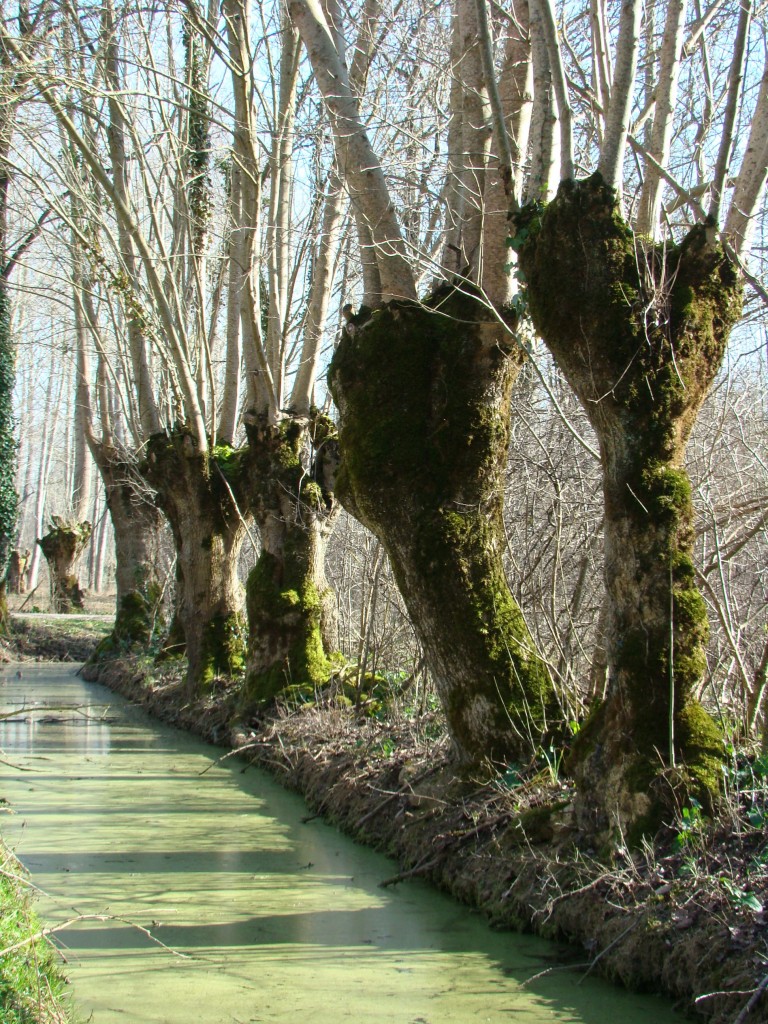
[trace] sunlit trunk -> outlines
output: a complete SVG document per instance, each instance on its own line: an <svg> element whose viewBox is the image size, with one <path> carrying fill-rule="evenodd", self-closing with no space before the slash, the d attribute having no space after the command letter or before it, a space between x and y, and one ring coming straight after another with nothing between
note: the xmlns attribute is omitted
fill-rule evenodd
<svg viewBox="0 0 768 1024"><path fill-rule="evenodd" d="M177 558L177 589L175 617L184 637L187 660L187 686L190 693L203 691L216 676L236 674L243 668L244 643L242 614L243 596L237 573L238 556L245 536L244 510L238 482L239 452L217 449L215 454L200 454L192 436L185 432L176 432L170 436L161 433L150 438L144 472L171 527Z"/></svg>
<svg viewBox="0 0 768 1024"><path fill-rule="evenodd" d="M576 753L582 813L591 825L654 828L667 798L680 785L708 801L718 791L724 750L718 728L693 697L706 668L707 617L704 602L696 586L692 558L694 531L690 484L684 465L685 446L696 416L720 366L730 330L741 312L741 293L737 270L714 242L714 228L700 224L678 245L650 245L638 240L621 217L615 192L597 174L585 181L562 183L556 199L543 210L529 209L516 225L532 320L581 401L598 436L604 474L607 617L608 693L600 710L581 731Z"/></svg>
<svg viewBox="0 0 768 1024"><path fill-rule="evenodd" d="M421 306L393 303L378 309L363 323L351 323L334 357L328 378L340 413L341 464L336 486L344 506L380 539L389 556L400 589L425 652L460 760L473 764L487 757L501 762L532 754L554 722L555 702L552 683L507 584L502 562L505 541L502 512L512 386L523 360L514 336L472 297L446 287Z"/></svg>
<svg viewBox="0 0 768 1024"><path fill-rule="evenodd" d="M91 450L97 463L105 487L106 501L113 527L115 544L116 617L110 647L125 648L134 645L146 645L150 640L157 624L161 582L159 576L159 550L165 519L154 501L154 496L139 474L136 462L128 452L120 452L106 444L91 444Z"/></svg>
<svg viewBox="0 0 768 1024"><path fill-rule="evenodd" d="M249 702L268 701L287 686L318 687L328 682L331 672L330 654L337 648L336 599L326 579L324 564L326 546L339 511L332 490L338 450L334 426L326 417L317 414L307 417L286 419L276 426L269 425L264 417L246 415L249 494L261 537L261 554L247 581L247 602L249 634L245 696Z"/></svg>
<svg viewBox="0 0 768 1024"><path fill-rule="evenodd" d="M51 516L52 525L47 534L37 540L48 564L50 577L51 601L54 612L63 614L83 610L84 592L81 588L77 574L77 563L91 536L91 525L88 521L79 522L69 521L57 516Z"/></svg>
<svg viewBox="0 0 768 1024"><path fill-rule="evenodd" d="M13 594L18 595L26 593L28 586L28 570L31 554L29 550L21 551L14 549L11 553L9 564L7 580L8 591Z"/></svg>

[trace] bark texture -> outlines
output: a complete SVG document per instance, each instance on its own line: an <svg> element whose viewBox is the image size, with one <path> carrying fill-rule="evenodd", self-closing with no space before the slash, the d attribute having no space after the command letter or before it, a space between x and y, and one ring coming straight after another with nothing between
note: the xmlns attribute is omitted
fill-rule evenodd
<svg viewBox="0 0 768 1024"><path fill-rule="evenodd" d="M8 561L17 530L18 510L18 496L15 486L17 462L17 442L15 438L15 421L13 413L13 393L15 382L15 348L11 334L10 305L6 280L0 277L0 630L6 631L8 623L6 580ZM0 123L0 254L5 252L6 197L9 181L5 163L1 155L8 151L6 133Z"/></svg>
<svg viewBox="0 0 768 1024"><path fill-rule="evenodd" d="M158 605L161 589L159 574L159 550L164 524L164 517L154 501L154 496L139 473L137 461L129 451L108 444L91 441L90 447L105 486L106 501L114 530L116 565L116 617L113 632L99 647L96 655L102 655L134 646L147 646L158 623Z"/></svg>
<svg viewBox="0 0 768 1024"><path fill-rule="evenodd" d="M505 762L534 751L551 725L555 702L551 680L535 649L524 619L508 588L502 562L505 539L502 516L502 498L506 467L511 389L523 359L514 338L476 298L445 285L423 304L391 303L348 325L331 365L329 380L340 415L341 463L336 485L342 504L380 539L390 558L397 582L421 641L442 702L459 759L468 765L489 758Z"/></svg>
<svg viewBox="0 0 768 1024"><path fill-rule="evenodd" d="M205 689L218 674L234 675L243 670L244 658L242 607L242 589L237 576L238 557L245 535L245 526L240 515L247 510L240 488L241 453L228 448L214 448L201 454L192 435L181 428L172 434L155 434L149 440L143 472L171 526L177 558L177 594L173 626L174 642L178 642L179 631L183 634L187 658L187 685L190 692Z"/></svg>
<svg viewBox="0 0 768 1024"><path fill-rule="evenodd" d="M15 548L10 555L7 580L8 588L11 594L20 595L26 593L28 588L28 572L31 556L31 552L28 550L21 551Z"/></svg>
<svg viewBox="0 0 768 1024"><path fill-rule="evenodd" d="M335 427L330 420L314 411L305 417L292 416L275 425L253 413L245 415L248 444L248 478L252 505L261 536L262 551L247 583L247 606L249 630L245 699L249 703L268 701L287 686L316 687L328 682L333 667L329 656L337 646L336 599L326 579L324 564L326 547L339 510L333 488L338 449Z"/></svg>
<svg viewBox="0 0 768 1024"><path fill-rule="evenodd" d="M582 182L563 182L554 201L543 210L530 206L517 220L516 248L520 251L532 320L585 409L598 436L604 476L608 679L607 699L581 732L576 754L582 813L594 828L612 824L646 830L657 824L667 798L678 786L710 801L718 789L724 750L719 730L694 697L706 667L707 618L704 602L696 586L692 558L694 530L690 483L683 465L686 442L699 410L721 364L729 332L741 311L741 288L736 268L715 243L713 225L697 225L679 245L653 245L635 236L620 215L615 191L597 174Z"/></svg>
<svg viewBox="0 0 768 1024"><path fill-rule="evenodd" d="M58 516L51 516L51 530L37 541L48 563L50 576L52 609L57 613L64 614L83 609L84 592L80 587L76 570L78 561L90 538L92 529L91 525L88 521L78 522L70 522Z"/></svg>

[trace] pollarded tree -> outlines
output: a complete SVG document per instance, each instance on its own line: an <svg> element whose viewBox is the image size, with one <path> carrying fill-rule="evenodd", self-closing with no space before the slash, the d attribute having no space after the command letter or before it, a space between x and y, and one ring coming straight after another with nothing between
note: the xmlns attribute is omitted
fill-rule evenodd
<svg viewBox="0 0 768 1024"><path fill-rule="evenodd" d="M209 188L207 72L209 57L202 43L182 30L184 69L176 74L173 48L145 45L158 31L165 36L164 22L119 12L107 3L71 24L63 18L57 50L44 62L25 66L39 98L55 115L69 159L63 166L31 137L25 142L47 169L57 210L73 231L73 277L77 333L82 356L89 335L98 354L100 436L89 434L110 495L116 530L157 530L158 518L143 507L149 490L170 521L177 548L177 621L185 637L190 688L206 682L216 673L229 670L240 657L242 593L237 580L237 555L246 532L234 491L237 474L225 487L217 467L220 460L232 467L232 447L215 443L218 408L232 409L226 379L218 402L212 361L221 291L206 272ZM124 637L129 624L145 634L153 579L148 575L146 595L133 590L120 595L124 613L118 632ZM123 400L131 440L118 439L108 409ZM116 379L115 365L128 377L129 391L111 399L103 382ZM117 547L131 561L143 561L153 543L147 534L147 551L133 551L129 535ZM56 198L57 177L72 198L71 209ZM84 394L90 382L82 357L79 375ZM137 578L137 564L127 566L126 585ZM104 310L100 316L91 299L98 293ZM28 56L17 46L14 54L21 65ZM146 476L137 492L138 470Z"/></svg>
<svg viewBox="0 0 768 1024"><path fill-rule="evenodd" d="M316 171L311 215L307 222L296 180L300 71L298 35L283 11L275 12L274 37L279 44L273 53L267 33L254 42L250 7L241 0L226 0L222 9L224 23L220 37L211 22L199 26L219 46L229 68L233 99L233 137L230 193L231 241L229 300L234 319L239 315L246 369L247 406L243 417L247 440L243 462L249 506L259 527L261 552L246 584L249 633L244 702L267 701L288 684L322 685L331 675L330 653L336 648L335 599L325 578L325 549L338 512L333 485L336 450L335 427L314 405L314 387L340 245L340 228L345 202L334 168ZM258 80L262 62L276 69L276 77L266 91ZM301 265L311 255L312 274L302 284ZM265 126L259 114L256 98L269 114ZM304 307L297 316L296 302L301 288ZM315 244L309 244L307 230L317 232ZM260 159L260 148L267 148L268 157Z"/></svg>
<svg viewBox="0 0 768 1024"><path fill-rule="evenodd" d="M532 320L585 409L600 442L605 506L605 581L608 598L607 650L609 677L607 697L581 733L575 757L583 820L591 827L652 828L680 783L707 801L718 791L724 748L718 728L694 697L706 665L707 616L692 562L694 531L690 484L684 465L685 446L696 416L720 368L731 329L740 317L742 304L740 261L747 251L747 226L756 214L766 173L765 125L768 108L764 87L752 108L752 132L721 231L718 224L726 195L749 21L749 4L742 6L737 30L731 37L732 58L719 144L713 148L712 180L703 188L683 163L684 181L669 171L681 67L701 51L685 37L698 27L686 23L685 3L672 0L664 6L664 32L660 46L640 47L641 3L622 5L609 91L600 101L598 85L578 95L582 117L594 125L599 144L583 156L597 167L588 178L576 178L570 99L550 0L539 0L560 121L561 183L552 203L530 203L515 218L514 248L518 251ZM628 218L622 179L632 111L648 100L652 122L643 147L632 138L644 171L637 188L634 219ZM661 205L665 184L690 214L687 221L672 229ZM636 71L641 50L651 95L639 96ZM711 198L707 210L692 198L706 190ZM679 132L681 148L690 142Z"/></svg>
<svg viewBox="0 0 768 1024"><path fill-rule="evenodd" d="M91 537L92 527L89 521L75 518L69 519L54 515L47 533L37 541L41 548L48 564L50 579L51 605L54 612L65 614L84 609L84 592L80 586L77 571L80 558Z"/></svg>
<svg viewBox="0 0 768 1024"><path fill-rule="evenodd" d="M116 618L112 638L103 645L104 650L147 642L157 613L153 601L160 589L158 554L164 521L144 480L138 475L138 455L151 431L159 429L158 409L152 389L147 336L142 330L139 301L110 304L109 299L130 295L129 282L136 263L131 240L123 224L105 226L108 239L114 229L118 248L127 269L105 262L99 225L104 213L85 161L70 134L60 126L58 137L51 138L44 119L31 117L18 158L30 179L61 223L68 225L69 247L55 230L48 231L50 268L69 268L52 290L56 275L49 273L47 295L67 309L64 336L73 337L76 357L75 391L75 461L71 519L83 521L89 502L87 489L76 481L90 481L84 470L88 449L101 475L114 532L116 552ZM57 26L61 58L69 82L86 81L85 44L92 22L72 26L67 21ZM77 95L63 91L60 109L74 128ZM83 137L96 146L85 116L81 121ZM120 124L111 133L116 152L120 153ZM56 416L56 404L46 397L46 415ZM15 54L21 68L30 52L25 48ZM119 173L114 183L118 192L125 185ZM93 354L97 361L96 383L92 378ZM83 111L89 110L86 96Z"/></svg>
<svg viewBox="0 0 768 1024"><path fill-rule="evenodd" d="M151 51L138 49L140 82L134 82L133 107L120 93L127 83L126 52L132 44L125 15L118 21L108 3L102 8L99 66L107 95L108 126L107 141L113 189L105 192L116 220L120 263L109 284L122 293L133 379L145 446L139 468L171 526L177 561L177 592L172 634L176 644L181 636L187 659L187 686L205 686L215 674L235 671L242 663L242 595L237 573L238 555L246 534L232 434L216 437L216 398L211 359L222 286L216 281L211 295L207 268L212 197L209 163L210 102L207 89L210 49L180 20L185 64L170 96L162 94L148 116L173 125L175 132L169 134L169 150L141 160L142 89L162 73ZM158 171L152 159L167 160L158 183L165 203L146 236L141 228L129 171L130 158L136 158L146 197ZM237 401L238 376L223 381L222 422L227 422ZM227 337L228 360L239 362L238 336ZM153 375L146 350L149 338L155 343L155 364L166 363ZM158 380L168 396L161 411L152 391ZM85 155L91 173L98 180L96 164ZM169 52L167 72L176 73ZM226 465L230 480L224 480L222 464Z"/></svg>
<svg viewBox="0 0 768 1024"><path fill-rule="evenodd" d="M139 457L145 438L142 427L154 410L139 411L148 396L138 387L126 394L116 373L121 345L111 344L109 325L97 312L98 287L87 271L87 259L75 236L71 244L74 327L77 346L77 405L79 425L104 484L106 501L114 531L116 602L115 622L111 637L99 647L97 656L149 643L158 622L158 603L162 588L160 551L164 529L163 517L151 492L139 471ZM78 193L75 188L71 189L73 222L82 226L82 218L78 218ZM136 326L112 323L120 340ZM91 350L95 343L97 367L94 383L92 370ZM140 339L134 339L137 355L144 349ZM139 415L125 417L125 407Z"/></svg>
<svg viewBox="0 0 768 1024"><path fill-rule="evenodd" d="M343 504L379 537L386 550L436 683L459 758L469 764L489 757L500 762L532 753L555 722L557 707L553 685L504 577L502 503L512 388L526 353L518 338L505 246L507 209L520 185L530 122L527 8L523 4L506 26L502 89L492 72L492 40L485 5L459 0L452 11L450 31L450 121L447 127L448 160L443 194L446 210L441 250L430 266L442 280L422 302L416 297L420 266L404 235L387 181L361 115L362 89L346 66L340 9L333 3L291 0L288 7L301 34L325 104L335 140L337 162L355 208L366 275L363 308L350 318L330 368L330 385L339 410L342 459L337 485Z"/></svg>
<svg viewBox="0 0 768 1024"><path fill-rule="evenodd" d="M80 558L91 539L93 525L86 517L90 514L91 500L91 472L86 427L86 413L80 381L82 374L78 372L72 430L73 444L72 472L66 496L67 514L52 516L48 532L37 540L48 564L52 609L58 613L67 613L83 609L85 592L80 586L79 573Z"/></svg>
<svg viewBox="0 0 768 1024"><path fill-rule="evenodd" d="M337 178L312 157L303 167L317 165L317 202L307 203L307 190L296 187L293 152L301 97L296 32L285 19L263 38L251 39L249 9L237 3L224 5L223 22L188 3L154 15L123 11L116 17L108 4L73 28L77 59L62 78L56 62L36 68L40 95L55 114L91 192L97 197L76 239L90 266L80 302L88 330L97 338L98 318L87 313L87 297L95 281L105 298L120 299L125 325L124 364L131 374L144 447L143 472L171 524L176 544L180 596L177 620L185 636L191 686L232 665L230 639L237 636L237 555L251 510L259 525L263 550L248 589L251 631L247 699L265 699L290 681L320 683L331 674L325 643L333 635L333 602L323 574L323 547L336 513L330 479L335 448L332 424L313 407L314 379L336 265L344 197ZM233 109L213 108L207 82L212 64L230 78ZM144 44L167 27L182 34L184 67L176 69L174 47ZM246 392L248 445L235 451L242 389ZM272 96L261 75L265 66L280 69ZM86 225L104 221L103 237L93 238ZM217 176L210 153L219 149L224 172ZM312 250L311 281L302 266ZM323 140L306 137L311 152ZM68 93L76 88L77 102L68 106ZM320 227L316 246L308 238Z"/></svg>

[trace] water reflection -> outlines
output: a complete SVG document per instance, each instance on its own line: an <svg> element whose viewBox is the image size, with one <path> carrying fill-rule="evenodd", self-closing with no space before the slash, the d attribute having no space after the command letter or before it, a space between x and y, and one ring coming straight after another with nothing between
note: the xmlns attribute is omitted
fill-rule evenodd
<svg viewBox="0 0 768 1024"><path fill-rule="evenodd" d="M537 940L490 932L481 919L417 882L382 891L377 884L393 873L392 863L349 842L317 819L302 825L305 805L260 774L228 762L202 774L217 753L205 744L153 723L100 687L84 684L67 670L27 669L19 681L6 670L0 693L7 707L27 709L0 724L0 744L9 760L33 773L5 771L2 794L18 812L3 825L47 898L41 909L49 920L65 921L74 913L110 915L104 922L85 921L61 934L79 1007L97 1023L170 1024L266 1021L282 1024L305 1014L318 1024L365 1021L374 1024L467 1024L513 1020L522 1024L573 1022L640 1024L650 1017L658 1024L677 1020L664 1003L616 991L592 980L577 988L575 976L557 972L524 989L517 983L541 970L553 955L553 947Z"/></svg>

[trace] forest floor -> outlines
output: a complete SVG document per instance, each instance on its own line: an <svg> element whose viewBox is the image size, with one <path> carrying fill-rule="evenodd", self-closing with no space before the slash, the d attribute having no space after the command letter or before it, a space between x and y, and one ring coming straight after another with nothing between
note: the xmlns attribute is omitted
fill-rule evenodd
<svg viewBox="0 0 768 1024"><path fill-rule="evenodd" d="M341 705L332 695L296 707L283 706L265 717L244 720L237 713L237 685L221 680L206 699L187 700L178 663L159 668L148 661L132 658L91 667L86 674L145 707L156 717L219 744L224 758L236 754L264 767L286 786L303 794L312 813L324 816L349 835L394 857L400 868L383 885L393 885L418 875L486 914L493 927L527 930L570 944L575 956L551 970L593 971L634 989L667 994L684 1011L719 1024L765 1024L768 1014L768 759L734 755L720 812L713 821L691 806L655 840L632 852L619 846L607 862L574 830L571 813L572 787L550 755L487 778L459 779L453 770L437 712L418 714L399 701L378 716ZM5 653L12 657L36 657L38 647L46 660L57 645L64 659L81 657L80 636L62 637L62 624L46 640L43 622L37 630L22 629L20 646ZM103 636L103 623L94 621L91 647Z"/></svg>

